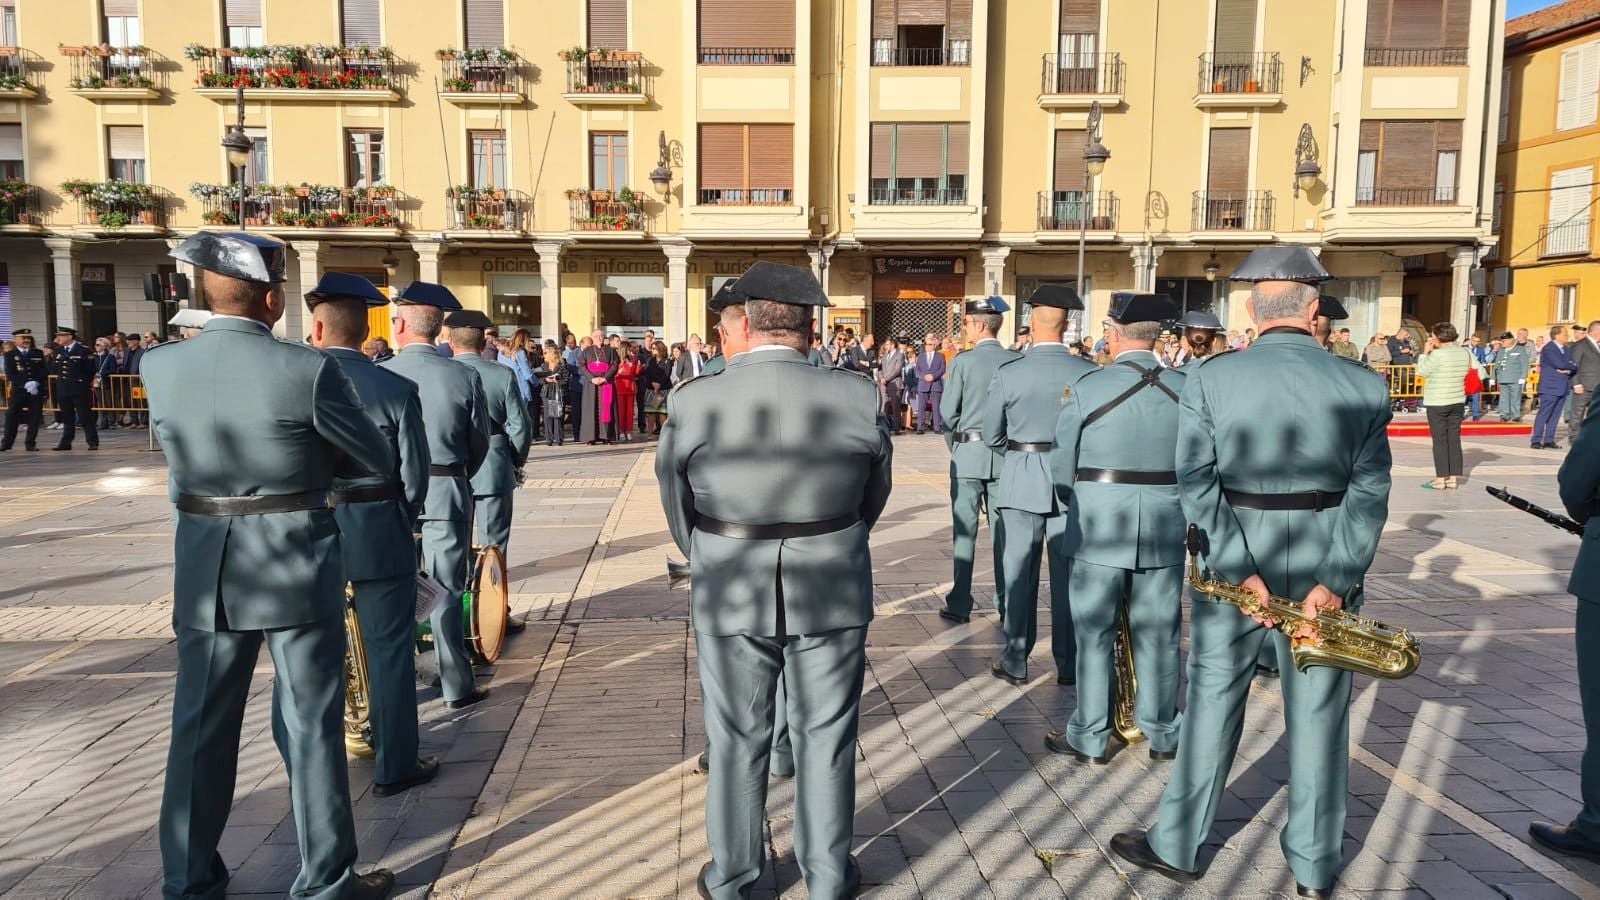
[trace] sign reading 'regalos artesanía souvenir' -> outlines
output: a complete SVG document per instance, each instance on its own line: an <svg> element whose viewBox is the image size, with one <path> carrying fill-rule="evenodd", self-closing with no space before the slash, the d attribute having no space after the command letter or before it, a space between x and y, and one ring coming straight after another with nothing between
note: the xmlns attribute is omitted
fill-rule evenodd
<svg viewBox="0 0 1600 900"><path fill-rule="evenodd" d="M965 275L965 258L958 256L880 256L873 259L874 274L907 276L920 275Z"/></svg>

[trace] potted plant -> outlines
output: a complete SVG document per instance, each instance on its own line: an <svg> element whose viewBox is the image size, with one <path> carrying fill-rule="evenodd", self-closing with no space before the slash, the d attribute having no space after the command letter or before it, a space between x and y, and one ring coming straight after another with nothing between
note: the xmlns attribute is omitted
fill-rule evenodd
<svg viewBox="0 0 1600 900"><path fill-rule="evenodd" d="M471 93L474 89L474 85L472 81L466 78L457 76L445 78L444 85L446 93Z"/></svg>
<svg viewBox="0 0 1600 900"><path fill-rule="evenodd" d="M613 192L609 190L591 190L589 193L589 200L596 202L611 202L613 199Z"/></svg>
<svg viewBox="0 0 1600 900"><path fill-rule="evenodd" d="M443 49L436 50L435 55L436 59L442 61L455 59L458 53L452 48Z"/></svg>
<svg viewBox="0 0 1600 900"><path fill-rule="evenodd" d="M233 225L237 224L237 218L233 211L222 209L215 209L206 212L203 216L203 220L208 224L215 225Z"/></svg>
<svg viewBox="0 0 1600 900"><path fill-rule="evenodd" d="M113 55L114 51L112 47L106 43L95 46L85 46L86 54L97 56L103 58L108 58Z"/></svg>
<svg viewBox="0 0 1600 900"><path fill-rule="evenodd" d="M1244 92L1249 93L1259 93L1261 90L1260 82L1256 80L1247 80L1244 85Z"/></svg>
<svg viewBox="0 0 1600 900"><path fill-rule="evenodd" d="M75 46L59 45L59 50L62 56L67 57L81 57L85 55L85 48L81 46Z"/></svg>
<svg viewBox="0 0 1600 900"><path fill-rule="evenodd" d="M395 195L396 190L393 186L386 183L378 183L366 189L366 198L375 200L391 198Z"/></svg>
<svg viewBox="0 0 1600 900"><path fill-rule="evenodd" d="M488 190L491 199L495 201L503 201L506 196L505 190L501 188L495 188L491 186Z"/></svg>
<svg viewBox="0 0 1600 900"><path fill-rule="evenodd" d="M614 60L624 62L637 62L642 60L642 54L640 51L619 50L612 51Z"/></svg>
<svg viewBox="0 0 1600 900"><path fill-rule="evenodd" d="M583 199L587 192L581 189L570 189L565 191L565 197L570 201Z"/></svg>
<svg viewBox="0 0 1600 900"><path fill-rule="evenodd" d="M107 229L119 229L128 226L131 222L130 217L125 213L118 211L111 211L100 215L98 224ZM94 223L94 217L91 215L91 223Z"/></svg>
<svg viewBox="0 0 1600 900"><path fill-rule="evenodd" d="M576 61L585 60L588 58L590 51L582 45L575 45L574 47L561 51L559 55L563 60L570 61Z"/></svg>

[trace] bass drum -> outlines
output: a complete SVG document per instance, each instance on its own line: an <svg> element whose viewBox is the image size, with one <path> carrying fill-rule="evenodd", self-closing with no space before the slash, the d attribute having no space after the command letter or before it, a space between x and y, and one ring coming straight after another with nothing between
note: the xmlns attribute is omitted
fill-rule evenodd
<svg viewBox="0 0 1600 900"><path fill-rule="evenodd" d="M478 549L469 591L463 597L467 646L475 661L481 664L493 664L500 657L506 640L510 615L506 566L503 556L497 547L490 546Z"/></svg>

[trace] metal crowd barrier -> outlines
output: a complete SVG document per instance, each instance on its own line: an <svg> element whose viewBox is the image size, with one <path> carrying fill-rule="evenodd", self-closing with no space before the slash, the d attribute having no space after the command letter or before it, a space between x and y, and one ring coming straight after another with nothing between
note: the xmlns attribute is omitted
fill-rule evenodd
<svg viewBox="0 0 1600 900"><path fill-rule="evenodd" d="M136 375L110 375L102 378L101 385L95 389L92 408L97 412L118 413L148 413L148 405L141 377ZM48 376L43 411L51 413L58 411L56 376ZM0 374L0 395L9 403L13 387L4 376ZM15 386L15 390L23 390L20 384Z"/></svg>
<svg viewBox="0 0 1600 900"><path fill-rule="evenodd" d="M1426 379L1418 375L1416 365L1388 365L1371 367L1383 376L1388 383L1391 400L1402 401L1413 401L1420 400ZM1479 397L1486 399L1498 397L1498 385L1486 383Z"/></svg>

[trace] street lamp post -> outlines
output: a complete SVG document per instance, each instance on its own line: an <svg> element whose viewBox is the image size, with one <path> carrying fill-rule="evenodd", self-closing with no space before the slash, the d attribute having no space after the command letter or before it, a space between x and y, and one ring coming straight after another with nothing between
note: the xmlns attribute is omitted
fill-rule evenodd
<svg viewBox="0 0 1600 900"><path fill-rule="evenodd" d="M1309 193L1322 173L1317 160L1318 150L1310 123L1304 123L1300 130L1295 151L1296 159L1293 193L1296 198L1302 192Z"/></svg>
<svg viewBox="0 0 1600 900"><path fill-rule="evenodd" d="M245 226L245 206L244 201L246 173L253 142L244 129L244 89L239 85L236 89L236 122L223 138L220 145L225 149L228 165L238 169L237 225L242 230Z"/></svg>
<svg viewBox="0 0 1600 900"><path fill-rule="evenodd" d="M1086 241L1087 223L1092 210L1094 193L1090 190L1093 179L1101 174L1111 154L1100 140L1100 128L1103 109L1098 101L1093 101L1089 108L1086 125L1086 144L1083 154L1085 174L1082 196L1079 207L1080 232L1078 246L1078 270L1076 287L1079 297L1083 298L1086 287Z"/></svg>

